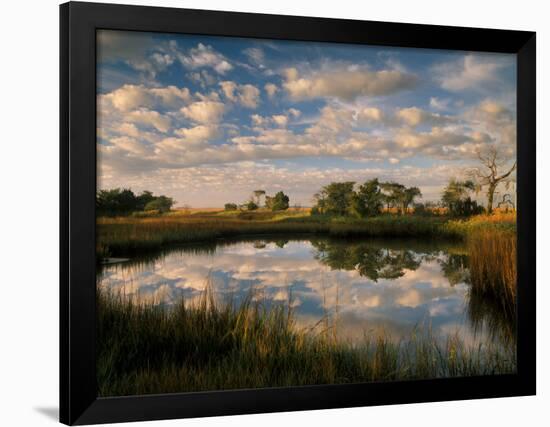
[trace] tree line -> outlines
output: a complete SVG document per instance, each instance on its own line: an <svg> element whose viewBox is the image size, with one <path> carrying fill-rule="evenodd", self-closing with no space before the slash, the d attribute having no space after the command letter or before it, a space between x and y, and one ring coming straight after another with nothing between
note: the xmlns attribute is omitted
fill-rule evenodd
<svg viewBox="0 0 550 427"><path fill-rule="evenodd" d="M472 180L463 181L451 179L443 191L439 203L416 203L417 199L423 197L420 188L413 186L409 187L396 182L380 182L378 178L374 178L363 183L358 186L353 181L339 182L333 182L321 188L319 192L314 195L314 205L311 211L311 215L323 215L348 216L364 218L380 215L385 208L389 211L393 209L400 215L405 214L412 208L414 213L426 214L432 211L428 208L437 207L443 207L447 209L447 213L454 216L468 216L482 213L485 209L473 199L473 194L476 190L476 186Z"/></svg>
<svg viewBox="0 0 550 427"><path fill-rule="evenodd" d="M240 205L233 203L226 203L223 208L227 211L246 210L253 211L262 207L261 201L262 195L264 198L264 207L272 211L281 211L289 209L289 197L284 192L280 191L273 196L268 196L265 191L260 189L254 191L249 199L244 203Z"/></svg>
<svg viewBox="0 0 550 427"><path fill-rule="evenodd" d="M176 202L172 198L162 195L155 197L151 191L144 191L137 196L132 190L128 189L115 188L108 190L101 190L96 193L96 214L106 216L128 215L135 212L157 212L161 213L168 212Z"/></svg>
<svg viewBox="0 0 550 427"><path fill-rule="evenodd" d="M342 216L369 217L380 215L384 207L396 209L398 213L406 213L415 200L423 195L418 187L407 187L396 182L380 182L377 177L365 182L355 189L355 182L351 181L343 182L333 182L322 188L314 197L315 204L311 211L312 215L323 214Z"/></svg>
<svg viewBox="0 0 550 427"><path fill-rule="evenodd" d="M400 215L408 212L409 206L414 206L415 213L425 213L429 204L415 204L415 199L423 196L418 187L408 187L395 182L381 182L376 178L365 182L355 189L355 182L334 182L324 187L314 195L315 205L312 209L312 214L328 214L332 215L366 217L379 215L384 206L389 210L394 207ZM476 151L481 166L470 169L467 173L470 179L464 180L450 179L442 194L439 206L445 207L450 215L459 216L467 216L482 213L485 209L472 198L473 193L477 194L485 188L487 200L487 213L492 213L497 186L502 183L507 190L513 179L512 173L516 170L517 162L509 166L509 160L505 153L499 152L496 146L492 146L483 151ZM497 207L501 205L514 207L510 194L504 194Z"/></svg>

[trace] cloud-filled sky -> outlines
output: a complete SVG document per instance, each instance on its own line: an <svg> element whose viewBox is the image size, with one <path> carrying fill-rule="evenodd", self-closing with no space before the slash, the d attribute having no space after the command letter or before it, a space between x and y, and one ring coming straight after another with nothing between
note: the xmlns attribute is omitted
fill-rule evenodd
<svg viewBox="0 0 550 427"><path fill-rule="evenodd" d="M138 192L146 189L175 198L180 206L186 204L195 207L219 207L228 202L243 203L255 189L264 189L269 195L282 190L290 196L291 204L311 205L312 195L328 182L350 180L360 183L373 177L419 186L426 200L437 200L449 177L462 177L466 168L477 165L476 152L494 144L511 159L516 153L516 59L514 55L380 47L372 46L112 31L98 31L97 93L98 188L126 187Z"/></svg>

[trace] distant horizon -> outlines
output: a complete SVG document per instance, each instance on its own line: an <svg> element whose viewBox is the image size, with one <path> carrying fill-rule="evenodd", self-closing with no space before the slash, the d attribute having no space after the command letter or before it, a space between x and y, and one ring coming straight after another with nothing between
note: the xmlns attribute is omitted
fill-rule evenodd
<svg viewBox="0 0 550 427"><path fill-rule="evenodd" d="M169 194L165 193L160 193L152 192L156 196L163 195L168 197L172 197L175 201L175 204L172 209L178 210L191 209L218 209L223 210L226 203L234 203L238 205L242 205L251 200L253 191L251 191L248 197L240 201L235 201L229 200L218 206L210 205L193 205L186 203L180 204L182 203ZM480 205L486 207L487 203L486 193L482 190L478 194L474 193L470 197ZM299 206L299 208L314 208L315 203L306 204L294 203L290 200L289 205L290 209ZM437 203L441 201L440 197L428 200L424 196L416 200L416 203ZM506 190L506 193L510 194L512 197L511 201L516 205L516 191L515 190ZM142 191L150 191L147 189L136 192L133 188L123 187L115 187L118 188L127 188L131 190L137 195ZM114 188L103 188L99 190L109 190ZM262 203L259 207L261 208L265 207ZM269 195L273 193L267 192L265 193ZM496 205L500 201L496 199ZM362 183L356 183L357 185Z"/></svg>
<svg viewBox="0 0 550 427"><path fill-rule="evenodd" d="M464 179L467 169L478 165L476 152L494 145L511 163L516 157L516 61L514 55L337 44L101 30L98 34L97 95L98 188L130 188L137 193L147 190L175 198L177 206L189 205L194 208L223 208L225 203L244 203L257 188L271 194L282 191L290 197L290 205L313 206L312 195L332 181L354 181L359 184L373 178L419 187L423 195L419 201L437 201L450 178ZM483 191L475 198L484 204Z"/></svg>

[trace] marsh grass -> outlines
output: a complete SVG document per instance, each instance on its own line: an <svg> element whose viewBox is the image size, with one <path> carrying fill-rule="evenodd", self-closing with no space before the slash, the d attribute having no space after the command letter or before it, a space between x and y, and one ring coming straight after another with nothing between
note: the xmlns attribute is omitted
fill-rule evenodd
<svg viewBox="0 0 550 427"><path fill-rule="evenodd" d="M439 344L429 331L412 331L410 336L398 341L383 333L373 336L366 335L361 344L338 340L337 334L328 327L298 328L290 301L276 305L267 305L253 293L238 303L231 299L219 302L209 282L198 300L182 300L170 308L148 301L111 294L99 289L97 295L98 324L97 359L99 395L105 396L247 388L401 380L510 373L515 370L515 352L488 346L468 347L456 336L449 337L445 344ZM330 325L323 321L319 325Z"/></svg>
<svg viewBox="0 0 550 427"><path fill-rule="evenodd" d="M509 324L515 324L517 285L517 251L516 212L497 212L492 215L480 215L464 220L458 220L450 221L444 226L447 231L461 236L466 243L467 251L469 256L470 290L470 298L475 306L487 308L484 312L500 313L499 318L506 318ZM514 335L511 329L509 335Z"/></svg>
<svg viewBox="0 0 550 427"><path fill-rule="evenodd" d="M457 227L446 229L444 226L446 222L445 218L384 215L367 219L340 218L306 215L302 212L284 213L260 212L256 213L233 213L229 215L217 214L196 214L190 215L176 214L145 218L126 217L108 218L97 218L97 257L109 256L131 255L163 248L174 244L211 241L221 238L267 234L321 234L344 237L356 236L373 237L460 237L461 230Z"/></svg>
<svg viewBox="0 0 550 427"><path fill-rule="evenodd" d="M201 212L190 214L176 212L150 217L100 217L97 221L97 253L99 257L125 255L134 255L140 252L155 250L175 244L211 241L221 238L267 234L322 234L344 237L388 237L449 238L462 239L488 229L497 232L516 232L516 213L496 213L490 216L482 215L462 220L456 220L443 216L424 216L384 214L373 218L358 219L348 217L312 216L305 210L294 210L289 212L272 212L268 211L250 212Z"/></svg>
<svg viewBox="0 0 550 427"><path fill-rule="evenodd" d="M515 349L516 246L515 215L502 213L459 220L438 216L429 217L386 215L362 220L306 215L302 212L254 214L203 212L191 214L177 213L144 218L128 217L98 219L97 253L99 257L136 255L151 250L157 251L175 244L201 242L208 251L216 239L260 235L318 234L348 237L406 237L458 239L466 242L471 282L468 310L472 322L500 334L504 347L485 345L473 348L453 334L443 344L427 330L416 330L400 340L382 333L366 336L361 343L338 340L338 319L323 318L318 328L298 329L290 304L269 305L253 294L240 301L230 300L218 301L210 283L197 301L182 300L168 308L159 302L113 294L101 289L97 293L98 330L97 361L99 395L106 396L244 388L400 380L511 373L515 370Z"/></svg>
<svg viewBox="0 0 550 427"><path fill-rule="evenodd" d="M470 261L469 265L470 271L471 287L470 291L475 297L494 300L502 310L511 315L515 313L517 289L516 283L517 279L517 235L512 232L487 228L470 234L467 239L467 243L470 255Z"/></svg>

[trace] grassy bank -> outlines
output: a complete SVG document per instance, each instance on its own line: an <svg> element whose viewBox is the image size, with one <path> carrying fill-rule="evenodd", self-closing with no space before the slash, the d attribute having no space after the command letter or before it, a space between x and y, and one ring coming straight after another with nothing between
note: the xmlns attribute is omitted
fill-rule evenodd
<svg viewBox="0 0 550 427"><path fill-rule="evenodd" d="M334 236L397 237L431 237L460 238L483 229L502 230L515 230L515 218L514 214L475 217L468 220L452 220L443 216L402 216L387 214L372 218L362 219L335 217L312 216L303 211L283 213L259 212L249 213L200 213L191 215L178 213L144 218L127 217L109 218L99 218L97 232L97 256L126 256L149 250L157 250L174 244L205 241L242 235L307 233L314 234L326 234Z"/></svg>
<svg viewBox="0 0 550 427"><path fill-rule="evenodd" d="M200 300L193 305L183 300L170 311L161 307L98 292L98 345L97 350L99 395L107 396L260 387L290 386L431 378L509 373L515 370L515 353L488 347L468 348L455 336L442 345L427 333L411 333L410 337L397 342L386 336L373 336L356 345L336 340L333 333L297 329L289 303L267 309L265 305L250 298L239 304L217 302L208 285Z"/></svg>
<svg viewBox="0 0 550 427"><path fill-rule="evenodd" d="M489 216L485 215L476 216L465 220L447 222L444 227L450 232L461 236L466 243L469 257L470 287L471 298L480 301L485 305L489 303L493 305L495 310L499 310L507 317L511 318L515 317L517 280L517 249L516 214L497 213Z"/></svg>

